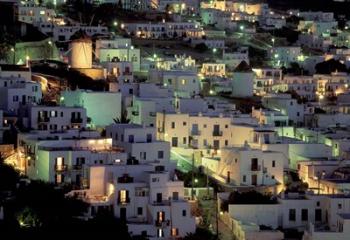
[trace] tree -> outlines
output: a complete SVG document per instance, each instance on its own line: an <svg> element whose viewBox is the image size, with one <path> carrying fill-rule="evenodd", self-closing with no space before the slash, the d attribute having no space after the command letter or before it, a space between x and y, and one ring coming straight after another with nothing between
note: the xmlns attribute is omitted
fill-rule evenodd
<svg viewBox="0 0 350 240"><path fill-rule="evenodd" d="M330 59L330 60L319 63L315 66L316 72L316 73L321 74L329 74L333 72L347 72L347 70L346 66L339 61L334 59Z"/></svg>
<svg viewBox="0 0 350 240"><path fill-rule="evenodd" d="M208 49L207 45L204 43L200 43L196 45L195 44L195 49L200 52L202 53L207 51Z"/></svg>
<svg viewBox="0 0 350 240"><path fill-rule="evenodd" d="M216 236L207 229L199 228L197 228L195 233L191 233L184 237L184 240L204 240L202 239L208 240L212 240L217 239Z"/></svg>

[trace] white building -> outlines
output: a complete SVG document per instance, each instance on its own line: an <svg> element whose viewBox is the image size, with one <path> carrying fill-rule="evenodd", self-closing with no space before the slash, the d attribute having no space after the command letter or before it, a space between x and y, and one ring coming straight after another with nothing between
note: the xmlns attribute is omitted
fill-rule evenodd
<svg viewBox="0 0 350 240"><path fill-rule="evenodd" d="M120 149L112 148L112 139L108 138L101 138L98 132L74 130L63 132L59 132L43 133L33 132L26 134L20 134L18 141L19 145L18 150L22 159L19 164L29 178L41 180L57 184L72 183L79 187L83 187L83 179L86 174L85 167L89 165L94 165L111 164L122 161L126 161L126 154Z"/></svg>
<svg viewBox="0 0 350 240"><path fill-rule="evenodd" d="M100 39L96 41L96 50L95 48L96 57L101 63L108 62L112 62L127 61L132 63L132 70L137 72L140 71L140 49L134 47L131 43L131 39L127 38L115 38L113 39Z"/></svg>
<svg viewBox="0 0 350 240"><path fill-rule="evenodd" d="M129 233L133 236L141 235L153 240L165 238L166 239L173 237L183 237L195 231L195 220L191 213L190 205L184 198L184 191L183 182L177 180L176 176L163 165L155 163L154 164L124 165L119 165L92 167L90 177L90 188L88 191L88 197L100 196L104 196L106 202L98 201L96 205L103 204L107 206L113 205L114 215L117 217L125 220L128 226Z"/></svg>
<svg viewBox="0 0 350 240"><path fill-rule="evenodd" d="M226 183L231 183L240 186L270 186L283 184L283 173L285 157L281 152L265 151L257 149L251 149L247 143L244 147L227 148L221 149L221 157L218 169L217 174L226 179Z"/></svg>
<svg viewBox="0 0 350 240"><path fill-rule="evenodd" d="M243 60L236 68L233 73L232 84L232 96L237 97L252 97L253 95L254 79L254 75L255 75L250 66L244 61Z"/></svg>
<svg viewBox="0 0 350 240"><path fill-rule="evenodd" d="M297 100L292 98L291 95L287 94L276 94L272 95L266 95L262 100L264 108L265 107L276 110L280 111L283 115L288 115L290 120L292 120L294 124L303 124L304 120L304 114L306 113L313 114L312 110L306 109L305 108L304 104L299 104Z"/></svg>
<svg viewBox="0 0 350 240"><path fill-rule="evenodd" d="M44 23L37 23L36 25L40 31L48 35L51 35L55 42L65 42L71 40L71 38L76 32L81 31L83 32L90 37L103 35L105 36L109 35L108 28L104 26L90 26L82 25L78 23L74 23L74 22L67 24L64 22L55 23L51 22L48 22Z"/></svg>
<svg viewBox="0 0 350 240"><path fill-rule="evenodd" d="M17 114L18 110L21 106L30 105L36 104L41 102L42 96L41 86L40 83L29 81L25 79L17 77L7 77L3 78L0 78L0 109L12 113Z"/></svg>
<svg viewBox="0 0 350 240"><path fill-rule="evenodd" d="M185 97L192 97L199 94L200 90L200 82L198 77L197 72L193 71L183 70L163 71L159 70L150 70L149 73L149 78L151 82L163 84L174 91L176 96Z"/></svg>
<svg viewBox="0 0 350 240"><path fill-rule="evenodd" d="M170 152L170 147L168 142L160 141L156 139L156 127L143 127L142 125L130 124L114 124L106 127L106 135L113 139L113 146L120 146L125 150L128 155L128 161L141 163L156 162L162 163L170 158L169 154Z"/></svg>
<svg viewBox="0 0 350 240"><path fill-rule="evenodd" d="M71 107L82 107L86 109L86 113L89 119L89 123L96 126L106 126L114 122L114 120L121 119L122 111L122 104L121 93L117 92L97 92L85 90L77 90L75 91L65 91L61 92L61 105ZM104 109L108 109L108 111L100 111Z"/></svg>
<svg viewBox="0 0 350 240"><path fill-rule="evenodd" d="M65 130L73 128L81 129L82 128L86 128L87 122L86 110L84 108L76 107L50 106L43 106L31 106L27 109L28 113L27 118L22 119L24 125L31 129L36 130L51 130L49 131Z"/></svg>
<svg viewBox="0 0 350 240"><path fill-rule="evenodd" d="M287 46L280 46L278 47L272 47L269 52L268 50L268 55L270 58L275 64L275 66L283 66L287 67L291 65L290 64L294 62L298 62L299 56L302 56L301 47Z"/></svg>
<svg viewBox="0 0 350 240"><path fill-rule="evenodd" d="M19 21L31 24L39 22L43 23L47 23L51 21L56 15L55 10L51 9L47 9L46 7L40 6L34 1L20 1L18 5L18 19Z"/></svg>
<svg viewBox="0 0 350 240"><path fill-rule="evenodd" d="M124 28L128 34L135 36L139 38L159 39L174 38L192 38L190 37L201 38L203 35L203 31L200 27L200 24L195 22L165 22L160 23L125 23Z"/></svg>

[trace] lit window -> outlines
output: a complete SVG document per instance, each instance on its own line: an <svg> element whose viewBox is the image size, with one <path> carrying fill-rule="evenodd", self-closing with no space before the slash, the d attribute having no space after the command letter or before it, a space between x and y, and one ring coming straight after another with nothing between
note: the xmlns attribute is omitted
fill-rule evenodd
<svg viewBox="0 0 350 240"><path fill-rule="evenodd" d="M120 203L126 203L127 201L127 191L125 190L121 190L120 193Z"/></svg>
<svg viewBox="0 0 350 240"><path fill-rule="evenodd" d="M45 11L41 10L40 13L40 15L45 15Z"/></svg>
<svg viewBox="0 0 350 240"><path fill-rule="evenodd" d="M174 236L178 236L178 228L172 228L172 233L171 231L172 234L170 235Z"/></svg>
<svg viewBox="0 0 350 240"><path fill-rule="evenodd" d="M183 78L181 82L183 86L184 85L186 84L186 80L184 79Z"/></svg>

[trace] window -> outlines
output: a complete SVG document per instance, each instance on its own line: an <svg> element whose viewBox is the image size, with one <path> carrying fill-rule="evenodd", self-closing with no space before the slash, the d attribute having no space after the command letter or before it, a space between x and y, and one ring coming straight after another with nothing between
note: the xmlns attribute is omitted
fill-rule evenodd
<svg viewBox="0 0 350 240"><path fill-rule="evenodd" d="M178 200L179 198L179 193L177 192L173 192L172 195L173 200Z"/></svg>
<svg viewBox="0 0 350 240"><path fill-rule="evenodd" d="M243 175L243 182L246 182L246 175Z"/></svg>
<svg viewBox="0 0 350 240"><path fill-rule="evenodd" d="M187 140L187 138L185 137L183 137L183 144L186 144Z"/></svg>
<svg viewBox="0 0 350 240"><path fill-rule="evenodd" d="M228 128L228 125L226 123L225 128Z"/></svg>
<svg viewBox="0 0 350 240"><path fill-rule="evenodd" d="M51 117L57 117L57 111L51 111L50 114Z"/></svg>
<svg viewBox="0 0 350 240"><path fill-rule="evenodd" d="M294 209L289 209L289 221L296 221L296 210Z"/></svg>
<svg viewBox="0 0 350 240"><path fill-rule="evenodd" d="M207 125L205 124L204 123L203 128L207 128Z"/></svg>
<svg viewBox="0 0 350 240"><path fill-rule="evenodd" d="M178 228L172 228L171 235L175 237L178 236L179 232Z"/></svg>
<svg viewBox="0 0 350 240"><path fill-rule="evenodd" d="M318 200L316 204L319 208L320 205L320 202Z"/></svg>
<svg viewBox="0 0 350 240"><path fill-rule="evenodd" d="M338 209L342 209L342 204L340 203L338 203Z"/></svg>
<svg viewBox="0 0 350 240"><path fill-rule="evenodd" d="M159 159L163 159L164 157L164 151L158 151L158 157Z"/></svg>
<svg viewBox="0 0 350 240"><path fill-rule="evenodd" d="M127 203L127 199L128 191L124 190L120 190L119 193L119 202L122 203Z"/></svg>
<svg viewBox="0 0 350 240"><path fill-rule="evenodd" d="M181 82L183 86L184 85L186 84L186 80L184 79L183 78Z"/></svg>
<svg viewBox="0 0 350 240"><path fill-rule="evenodd" d="M55 177L55 182L56 184L60 184L63 183L64 179L64 175L60 174L57 174Z"/></svg>
<svg viewBox="0 0 350 240"><path fill-rule="evenodd" d="M147 142L152 142L152 134L147 134L146 139L147 137Z"/></svg>
<svg viewBox="0 0 350 240"><path fill-rule="evenodd" d="M134 135L129 135L129 143L134 143Z"/></svg>
<svg viewBox="0 0 350 240"><path fill-rule="evenodd" d="M19 98L18 96L13 96L13 102L18 102Z"/></svg>
<svg viewBox="0 0 350 240"><path fill-rule="evenodd" d="M157 237L161 238L165 236L164 235L163 229L159 228L157 231Z"/></svg>
<svg viewBox="0 0 350 240"><path fill-rule="evenodd" d="M275 160L273 160L272 162L272 166L274 169L275 165Z"/></svg>
<svg viewBox="0 0 350 240"><path fill-rule="evenodd" d="M152 182L159 182L159 178L152 178Z"/></svg>
<svg viewBox="0 0 350 240"><path fill-rule="evenodd" d="M139 215L143 215L143 208L142 207L138 207L137 210L137 214Z"/></svg>
<svg viewBox="0 0 350 240"><path fill-rule="evenodd" d="M174 129L175 127L175 122L172 122L171 124L171 128Z"/></svg>
<svg viewBox="0 0 350 240"><path fill-rule="evenodd" d="M308 221L308 209L302 209L301 212L301 220L304 221Z"/></svg>
<svg viewBox="0 0 350 240"><path fill-rule="evenodd" d="M183 122L183 126L186 126L187 124L187 122Z"/></svg>
<svg viewBox="0 0 350 240"><path fill-rule="evenodd" d="M182 210L182 216L184 216L184 218L187 214L186 210Z"/></svg>
<svg viewBox="0 0 350 240"><path fill-rule="evenodd" d="M315 209L315 221L320 222L322 219L322 210L320 209Z"/></svg>

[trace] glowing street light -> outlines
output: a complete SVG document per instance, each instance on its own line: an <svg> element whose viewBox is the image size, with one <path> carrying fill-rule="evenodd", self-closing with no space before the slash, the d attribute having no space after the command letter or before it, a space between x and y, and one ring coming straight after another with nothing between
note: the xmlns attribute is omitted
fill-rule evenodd
<svg viewBox="0 0 350 240"><path fill-rule="evenodd" d="M198 183L198 179L197 178L193 181L196 183Z"/></svg>
<svg viewBox="0 0 350 240"><path fill-rule="evenodd" d="M239 27L242 32L244 30L244 26L242 25Z"/></svg>
<svg viewBox="0 0 350 240"><path fill-rule="evenodd" d="M116 22L115 20L113 23L114 26L117 26L118 24L117 20Z"/></svg>
<svg viewBox="0 0 350 240"><path fill-rule="evenodd" d="M214 53L218 52L217 51L216 47L215 49L214 47L212 51L214 52L212 53Z"/></svg>

